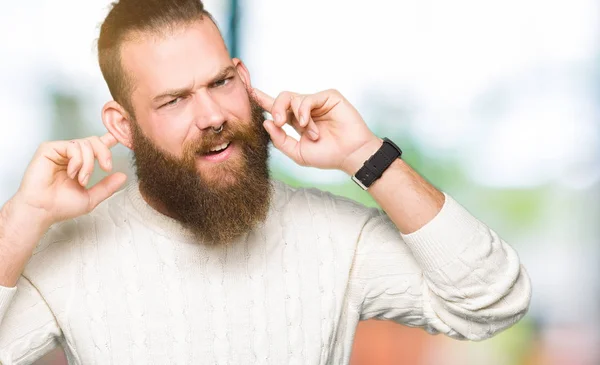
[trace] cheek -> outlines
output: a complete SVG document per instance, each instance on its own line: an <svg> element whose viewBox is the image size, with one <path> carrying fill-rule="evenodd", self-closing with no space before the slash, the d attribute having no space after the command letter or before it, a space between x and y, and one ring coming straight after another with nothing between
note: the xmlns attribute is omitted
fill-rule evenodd
<svg viewBox="0 0 600 365"><path fill-rule="evenodd" d="M193 117L185 112L186 107L176 113L156 113L150 117L150 123L151 137L155 144L167 152L178 158L182 157L183 153L183 146L187 140L191 138L190 133Z"/></svg>
<svg viewBox="0 0 600 365"><path fill-rule="evenodd" d="M222 110L236 119L243 121L248 120L251 115L251 110L248 93L242 83L240 82L235 88L231 88L228 92L223 92L213 96L218 102Z"/></svg>

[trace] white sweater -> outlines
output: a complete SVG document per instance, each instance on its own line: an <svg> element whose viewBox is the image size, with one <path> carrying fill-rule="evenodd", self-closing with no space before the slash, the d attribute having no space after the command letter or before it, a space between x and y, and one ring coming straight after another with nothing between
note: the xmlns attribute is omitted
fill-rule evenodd
<svg viewBox="0 0 600 365"><path fill-rule="evenodd" d="M0 364L29 364L61 343L71 364L348 364L357 322L369 318L385 319L462 339L482 340L512 325L526 313L531 296L530 282L514 250L447 195L442 211L420 231L403 236L383 212L313 189L295 189L274 180L274 199L266 222L244 238L226 247L208 247L199 243L175 221L151 209L142 198L135 182L97 207L91 214L55 225L45 235L15 288L0 288Z"/></svg>

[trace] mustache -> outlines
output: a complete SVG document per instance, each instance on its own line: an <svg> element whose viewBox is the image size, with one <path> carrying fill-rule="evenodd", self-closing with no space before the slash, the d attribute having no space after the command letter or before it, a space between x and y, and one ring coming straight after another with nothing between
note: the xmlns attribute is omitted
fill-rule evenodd
<svg viewBox="0 0 600 365"><path fill-rule="evenodd" d="M256 132L253 133L253 128L263 128L262 123L265 111L249 94L252 112L250 123L259 124L249 126L239 120L229 120L224 122L222 131L219 133L214 133L210 127L204 130L200 136L184 147L185 154L191 157L196 154L206 154L213 148L228 142L237 141L244 142L251 146L256 144Z"/></svg>
<svg viewBox="0 0 600 365"><path fill-rule="evenodd" d="M210 130L206 131L195 140L191 142L185 149L190 152L201 154L207 153L216 146L229 142L243 138L243 133L231 126L232 124L239 125L239 122L235 122L231 123L225 123L221 132L217 134Z"/></svg>
<svg viewBox="0 0 600 365"><path fill-rule="evenodd" d="M205 154L211 151L210 149L228 142L238 141L253 145L255 143L253 134L247 130L250 128L239 121L232 121L224 123L223 130L219 133L214 133L210 128L202 133L198 138L188 143L184 148L185 153L186 155Z"/></svg>

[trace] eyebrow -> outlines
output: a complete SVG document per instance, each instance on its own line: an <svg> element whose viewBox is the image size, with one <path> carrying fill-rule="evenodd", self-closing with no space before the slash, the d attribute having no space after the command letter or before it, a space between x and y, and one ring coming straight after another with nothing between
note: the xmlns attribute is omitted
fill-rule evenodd
<svg viewBox="0 0 600 365"><path fill-rule="evenodd" d="M182 88L170 89L165 91L154 97L152 100L155 103L159 101L164 98L169 97L175 98L185 96L191 94L193 86L187 86ZM221 80L226 77L231 73L235 71L235 67L230 65L222 69L209 81L208 85L211 85Z"/></svg>

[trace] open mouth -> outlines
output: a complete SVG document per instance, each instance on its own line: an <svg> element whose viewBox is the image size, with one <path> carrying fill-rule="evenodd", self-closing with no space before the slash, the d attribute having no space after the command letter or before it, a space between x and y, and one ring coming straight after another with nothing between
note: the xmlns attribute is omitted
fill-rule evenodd
<svg viewBox="0 0 600 365"><path fill-rule="evenodd" d="M200 154L203 159L211 161L218 162L222 161L228 158L231 153L232 147L232 143L233 142L229 141L222 144L215 146L208 152Z"/></svg>
<svg viewBox="0 0 600 365"><path fill-rule="evenodd" d="M222 144L217 146L216 146L209 151L206 155L212 155L220 153L227 149L231 143L232 142L226 142Z"/></svg>

